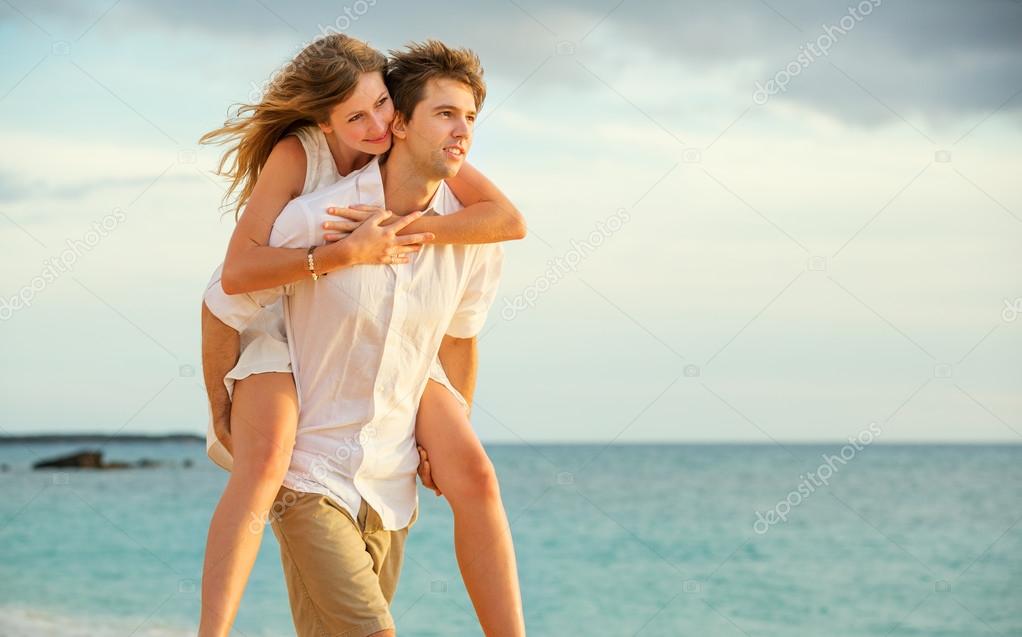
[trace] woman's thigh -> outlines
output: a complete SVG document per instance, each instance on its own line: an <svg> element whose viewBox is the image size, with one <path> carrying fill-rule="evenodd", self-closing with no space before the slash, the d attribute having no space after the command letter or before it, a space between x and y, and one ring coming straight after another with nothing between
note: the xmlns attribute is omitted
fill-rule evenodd
<svg viewBox="0 0 1022 637"><path fill-rule="evenodd" d="M233 447L235 469L245 469L249 462L260 463L289 460L294 442L298 416L298 399L292 373L272 372L251 375L235 382L231 412L231 436Z"/></svg>
<svg viewBox="0 0 1022 637"><path fill-rule="evenodd" d="M474 490L485 486L485 482L493 479L493 467L462 406L446 387L430 379L420 403L416 425L416 441L425 448L429 458L432 477L438 488L447 495L452 495L454 490Z"/></svg>

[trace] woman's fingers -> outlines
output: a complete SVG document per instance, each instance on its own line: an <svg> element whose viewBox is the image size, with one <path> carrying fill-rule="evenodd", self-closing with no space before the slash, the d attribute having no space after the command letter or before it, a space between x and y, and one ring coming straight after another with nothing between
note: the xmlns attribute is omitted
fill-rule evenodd
<svg viewBox="0 0 1022 637"><path fill-rule="evenodd" d="M391 224L395 233L399 231L423 215L425 211L414 211L395 221Z"/></svg>
<svg viewBox="0 0 1022 637"><path fill-rule="evenodd" d="M342 220L344 221L330 221L324 222L322 227L327 230L335 230L343 232L351 232L363 222L359 221Z"/></svg>
<svg viewBox="0 0 1022 637"><path fill-rule="evenodd" d="M435 234L427 232L425 233L419 233L399 236L395 238L395 243L398 245L402 245L421 244L430 242L435 239Z"/></svg>
<svg viewBox="0 0 1022 637"><path fill-rule="evenodd" d="M353 221L363 221L369 217L374 210L365 210L360 208L352 207L332 207L327 209L328 214L349 219Z"/></svg>
<svg viewBox="0 0 1022 637"><path fill-rule="evenodd" d="M401 255L410 253L417 252L421 249L421 245L414 245L410 246L395 246L388 249L388 254L393 255Z"/></svg>

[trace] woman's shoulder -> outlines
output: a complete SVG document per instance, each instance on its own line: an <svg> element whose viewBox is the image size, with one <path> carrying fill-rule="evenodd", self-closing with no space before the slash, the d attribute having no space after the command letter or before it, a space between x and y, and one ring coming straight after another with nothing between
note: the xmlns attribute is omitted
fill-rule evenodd
<svg viewBox="0 0 1022 637"><path fill-rule="evenodd" d="M295 129L287 134L281 141L289 140L293 142L297 141L307 154L314 154L325 141L323 134L319 127L313 124L309 124Z"/></svg>
<svg viewBox="0 0 1022 637"><path fill-rule="evenodd" d="M304 149L304 145L296 135L289 134L276 142L270 154L284 155L284 158L293 160L305 157L306 153Z"/></svg>
<svg viewBox="0 0 1022 637"><path fill-rule="evenodd" d="M285 184L295 197L301 193L307 180L308 164L306 153L302 144L298 138L291 136L285 136L274 145L261 172L260 179L268 176Z"/></svg>
<svg viewBox="0 0 1022 637"><path fill-rule="evenodd" d="M306 178L302 193L306 194L326 185L333 183L340 178L325 136L322 130L316 125L309 125L295 129L285 139L297 140L302 148L306 164Z"/></svg>

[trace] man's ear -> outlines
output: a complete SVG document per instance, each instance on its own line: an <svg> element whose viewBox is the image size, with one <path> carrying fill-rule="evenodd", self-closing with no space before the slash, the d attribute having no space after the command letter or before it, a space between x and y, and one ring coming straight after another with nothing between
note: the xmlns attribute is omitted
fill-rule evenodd
<svg viewBox="0 0 1022 637"><path fill-rule="evenodd" d="M391 124L391 131L393 136L403 140L407 138L407 127L405 119L402 113L397 112Z"/></svg>

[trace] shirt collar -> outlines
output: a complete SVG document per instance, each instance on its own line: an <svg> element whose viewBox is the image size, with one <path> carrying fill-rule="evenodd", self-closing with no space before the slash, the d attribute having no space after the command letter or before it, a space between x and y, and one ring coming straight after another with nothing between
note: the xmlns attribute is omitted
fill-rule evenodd
<svg viewBox="0 0 1022 637"><path fill-rule="evenodd" d="M380 165L379 156L372 159L368 164L354 173L358 202L385 207L384 187ZM442 215L449 214L461 207L456 201L446 182L441 181L425 210L424 215Z"/></svg>
<svg viewBox="0 0 1022 637"><path fill-rule="evenodd" d="M356 192L356 202L372 205L384 206L384 190L378 155L372 159L368 164L354 173Z"/></svg>
<svg viewBox="0 0 1022 637"><path fill-rule="evenodd" d="M450 200L453 195L447 185L446 181L441 181L438 187L426 209L423 215L444 215L452 212L458 207L453 205Z"/></svg>

